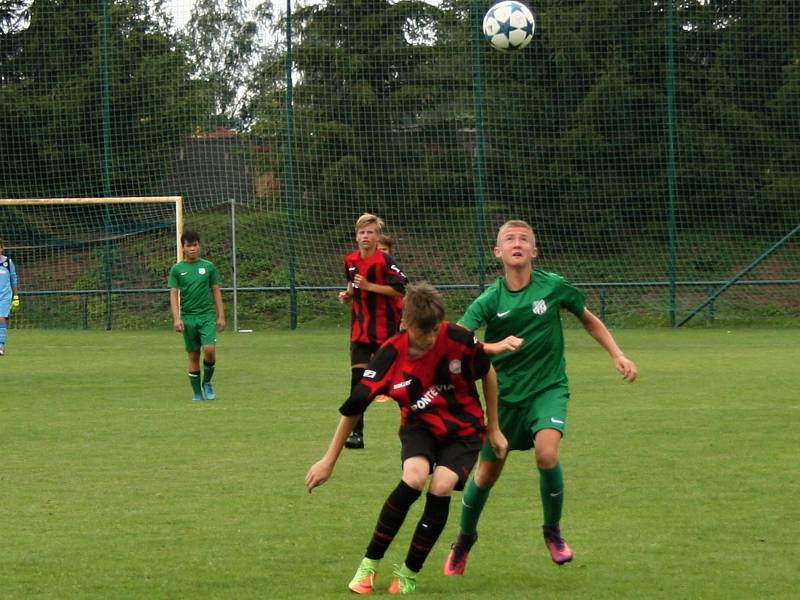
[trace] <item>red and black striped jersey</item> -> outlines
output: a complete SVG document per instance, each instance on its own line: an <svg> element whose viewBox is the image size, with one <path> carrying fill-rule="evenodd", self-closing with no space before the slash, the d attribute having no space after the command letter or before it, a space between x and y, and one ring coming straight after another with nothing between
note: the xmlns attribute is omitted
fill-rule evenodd
<svg viewBox="0 0 800 600"><path fill-rule="evenodd" d="M361 414L377 395L388 395L398 403L401 411L401 429L419 427L427 429L438 439L452 437L484 440L486 433L484 415L475 382L485 376L491 364L480 342L465 328L443 321L440 325L436 340L432 349L419 357L409 358L409 337L407 332L402 332L384 343L369 363L363 377L353 390L350 397L340 408L341 415L351 416Z"/></svg>
<svg viewBox="0 0 800 600"><path fill-rule="evenodd" d="M402 304L397 302L398 298L362 290L353 286L351 329L351 342L382 343L399 331ZM371 256L363 258L358 250L345 257L345 269L347 281L351 284L358 273L371 283L390 286L404 295L407 278L391 256L383 252L377 251Z"/></svg>

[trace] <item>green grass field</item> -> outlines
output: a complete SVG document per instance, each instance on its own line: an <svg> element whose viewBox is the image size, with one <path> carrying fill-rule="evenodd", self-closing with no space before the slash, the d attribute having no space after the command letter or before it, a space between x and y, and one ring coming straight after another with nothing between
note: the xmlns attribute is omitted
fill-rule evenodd
<svg viewBox="0 0 800 600"><path fill-rule="evenodd" d="M320 599L349 597L345 587L364 551L381 504L400 476L396 405L373 405L367 413L366 450L344 452L331 481L310 495L302 488L305 471L326 449L349 383L347 331L226 333L220 338L216 402L191 403L179 334L11 330L8 354L0 360L0 598L201 598ZM460 495L456 497L447 528L418 581L419 597L507 600L538 598L790 598L800 591L800 477L800 334L797 329L749 330L620 330L615 335L642 372L640 382L624 385L602 350L581 331L568 330L568 364L573 390L568 433L561 450L568 485L563 530L576 553L575 562L560 569L550 562L538 531L541 517L532 453L514 453L481 521L481 536L465 577L444 578L440 567L457 529ZM392 564L401 562L423 502L418 502L384 561L378 596L385 596Z"/></svg>

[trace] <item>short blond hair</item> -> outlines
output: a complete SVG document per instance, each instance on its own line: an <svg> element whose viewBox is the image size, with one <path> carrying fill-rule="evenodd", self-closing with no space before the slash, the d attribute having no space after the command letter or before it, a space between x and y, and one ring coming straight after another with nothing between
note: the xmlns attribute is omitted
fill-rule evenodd
<svg viewBox="0 0 800 600"><path fill-rule="evenodd" d="M368 213L364 213L358 218L356 222L355 227L356 232L361 229L369 225L376 225L380 233L383 231L385 225L383 220L379 217L373 214Z"/></svg>
<svg viewBox="0 0 800 600"><path fill-rule="evenodd" d="M526 222L522 220L510 220L501 225L498 231L496 242L498 246L500 243L501 236L505 230L514 227L524 228L530 231L535 245L536 236L534 231L532 227Z"/></svg>
<svg viewBox="0 0 800 600"><path fill-rule="evenodd" d="M445 317L445 305L441 293L429 283L424 281L407 287L404 299L403 320L407 326L412 326L426 332L434 330Z"/></svg>

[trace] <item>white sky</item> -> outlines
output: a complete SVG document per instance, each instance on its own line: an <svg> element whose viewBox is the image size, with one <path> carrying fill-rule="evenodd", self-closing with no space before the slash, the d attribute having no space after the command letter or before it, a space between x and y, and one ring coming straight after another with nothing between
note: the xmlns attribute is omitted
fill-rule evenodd
<svg viewBox="0 0 800 600"><path fill-rule="evenodd" d="M169 4L171 7L175 22L175 26L179 29L185 26L190 17L191 11L195 3L195 0L170 0ZM248 0L248 5L252 8L256 6L261 0ZM281 4L285 4L285 0L278 0L275 4L275 9L280 10Z"/></svg>
<svg viewBox="0 0 800 600"><path fill-rule="evenodd" d="M170 3L175 23L176 28L180 29L185 25L189 18L191 9L194 4L192 0L171 0Z"/></svg>
<svg viewBox="0 0 800 600"><path fill-rule="evenodd" d="M188 22L195 0L171 0L168 4L171 8L175 23L176 28L180 29ZM286 0L273 0L273 7L276 13L281 14L285 11ZM299 4L307 5L312 4L315 0L291 0L293 8ZM254 7L264 0L246 0L250 9L256 8Z"/></svg>

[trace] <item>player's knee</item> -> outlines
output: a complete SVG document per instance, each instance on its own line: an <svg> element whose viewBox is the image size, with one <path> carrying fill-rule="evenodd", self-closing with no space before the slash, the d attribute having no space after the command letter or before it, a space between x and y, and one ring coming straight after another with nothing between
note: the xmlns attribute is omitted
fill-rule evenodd
<svg viewBox="0 0 800 600"><path fill-rule="evenodd" d="M437 467L432 475L429 487L428 492L437 496L450 496L459 482L459 478L458 474L449 468L443 467Z"/></svg>
<svg viewBox="0 0 800 600"><path fill-rule="evenodd" d="M559 460L557 448L544 448L542 449L536 448L536 457L537 467L541 469L551 469L557 466Z"/></svg>
<svg viewBox="0 0 800 600"><path fill-rule="evenodd" d="M402 477L402 481L406 483L410 487L416 490L421 491L424 487L427 480L427 474L423 475L421 473L414 471L409 472L405 470Z"/></svg>
<svg viewBox="0 0 800 600"><path fill-rule="evenodd" d="M417 490L422 490L424 487L430 474L430 468L427 461L410 459L405 461L403 467L402 480L410 487Z"/></svg>
<svg viewBox="0 0 800 600"><path fill-rule="evenodd" d="M434 495L444 497L451 496L458 482L458 476L454 474L453 478L439 478L441 479L433 478L429 487L428 492Z"/></svg>
<svg viewBox="0 0 800 600"><path fill-rule="evenodd" d="M216 354L214 345L204 345L203 348L203 357L205 362L210 363L216 363Z"/></svg>

